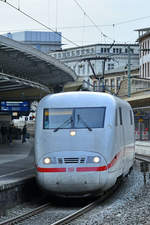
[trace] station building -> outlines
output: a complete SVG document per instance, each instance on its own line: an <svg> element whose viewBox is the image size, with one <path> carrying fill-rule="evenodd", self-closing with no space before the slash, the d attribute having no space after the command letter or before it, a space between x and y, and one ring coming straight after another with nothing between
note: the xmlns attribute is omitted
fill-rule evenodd
<svg viewBox="0 0 150 225"><path fill-rule="evenodd" d="M149 95L150 85L150 27L147 28L138 29L136 30L138 33L138 38L137 40L139 44L139 49L140 55L139 53L140 58L139 63L139 78L143 79L142 80L147 82L147 84L143 86L143 89L139 90L144 92L140 94L143 95L143 99L144 99L144 95ZM135 108L135 115L136 135L136 139L145 140L150 140L150 100L148 97L147 100L145 98L145 102L144 102L142 107L139 107Z"/></svg>
<svg viewBox="0 0 150 225"><path fill-rule="evenodd" d="M139 35L139 36L138 40L140 49L140 76L141 78L145 78L150 79L150 27L148 28L139 29L137 30Z"/></svg>
<svg viewBox="0 0 150 225"><path fill-rule="evenodd" d="M61 32L50 32L32 31L23 31L21 32L9 33L2 35L6 37L7 37L16 41L18 41L26 45L31 46L47 54L51 51L61 50Z"/></svg>
<svg viewBox="0 0 150 225"><path fill-rule="evenodd" d="M71 68L76 72L77 76L86 80L92 75L93 75L93 72L90 65L88 61L89 60L95 72L95 74L99 74L99 75L103 73L103 61L104 57L106 59L105 66L105 71L106 73L115 69L119 69L122 70L127 66L128 62L128 46L130 46L131 56L131 61L132 65L137 66L139 65L139 45L137 44L104 44L92 44L94 45L89 45L71 48L55 51L50 53L50 55L61 61Z"/></svg>

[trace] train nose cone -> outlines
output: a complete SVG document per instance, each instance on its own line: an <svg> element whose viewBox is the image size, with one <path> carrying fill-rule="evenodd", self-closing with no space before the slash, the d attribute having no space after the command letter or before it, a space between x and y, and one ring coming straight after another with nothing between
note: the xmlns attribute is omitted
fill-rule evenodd
<svg viewBox="0 0 150 225"><path fill-rule="evenodd" d="M46 155L45 157L51 157L51 164L45 166L50 168L45 168L43 172L43 185L41 181L41 184L48 190L57 193L69 193L74 194L91 192L99 189L103 188L106 182L108 172L107 165L102 155L96 153L90 152L77 152L79 153L73 152L61 152L50 155ZM38 177L40 174L38 172ZM40 181L40 176L39 178Z"/></svg>
<svg viewBox="0 0 150 225"><path fill-rule="evenodd" d="M57 175L55 181L55 186L56 184L55 192L57 188L61 193L66 193L77 194L91 192L95 190L102 189L105 185L107 178L108 171L107 170L107 165L103 163L102 166L98 165L97 166L93 165L88 166L88 165L82 167L78 165L79 166L70 165L66 167L66 173L58 174Z"/></svg>

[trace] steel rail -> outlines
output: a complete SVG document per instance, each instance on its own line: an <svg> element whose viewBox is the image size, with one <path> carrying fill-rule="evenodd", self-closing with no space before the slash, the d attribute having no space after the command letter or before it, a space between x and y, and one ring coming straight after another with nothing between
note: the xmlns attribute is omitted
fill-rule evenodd
<svg viewBox="0 0 150 225"><path fill-rule="evenodd" d="M84 207L74 213L67 216L63 218L58 221L55 222L49 225L61 225L65 223L68 223L73 220L77 218L82 215L96 206L96 202L93 202Z"/></svg>
<svg viewBox="0 0 150 225"><path fill-rule="evenodd" d="M30 212L25 213L10 219L8 219L4 221L0 222L0 225L12 225L20 222L29 218L30 217L35 215L43 211L48 208L49 208L50 204L51 203L47 203L45 204L44 204L34 209L29 211Z"/></svg>
<svg viewBox="0 0 150 225"><path fill-rule="evenodd" d="M118 181L118 184L117 182L115 186L108 191L103 193L103 195L98 198L100 199L93 201L95 202L93 202L82 208L74 213L67 216L61 219L60 220L53 223L48 224L51 225L61 225L66 224L81 216L82 215L91 210L100 203L104 202L109 196L110 198L110 195L112 195L118 187L120 183Z"/></svg>

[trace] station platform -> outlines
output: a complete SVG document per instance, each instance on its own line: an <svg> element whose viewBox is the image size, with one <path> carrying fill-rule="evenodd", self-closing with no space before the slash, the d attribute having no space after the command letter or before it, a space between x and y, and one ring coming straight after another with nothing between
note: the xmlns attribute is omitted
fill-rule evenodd
<svg viewBox="0 0 150 225"><path fill-rule="evenodd" d="M35 176L34 155L34 142L33 138L31 138L26 140L26 142L22 144L21 140L15 140L10 144L0 144L0 191L6 189L10 188L20 182L31 177Z"/></svg>
<svg viewBox="0 0 150 225"><path fill-rule="evenodd" d="M148 155L149 157L150 153L150 141L136 141L135 144L135 152L139 154Z"/></svg>

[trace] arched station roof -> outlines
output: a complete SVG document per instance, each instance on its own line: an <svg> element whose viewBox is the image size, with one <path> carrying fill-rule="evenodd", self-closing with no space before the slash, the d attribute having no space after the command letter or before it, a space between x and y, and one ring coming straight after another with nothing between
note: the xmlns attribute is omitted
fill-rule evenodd
<svg viewBox="0 0 150 225"><path fill-rule="evenodd" d="M75 81L77 77L74 71L62 63L51 56L45 54L41 52L34 48L27 46L26 45L0 35L0 98L7 96L8 99L12 98L12 92L15 98L15 93L22 89L25 96L26 90L29 95L29 89L32 93L32 89L37 89L42 90L43 94L48 93L50 88L54 88L57 86L62 86L68 82Z"/></svg>

